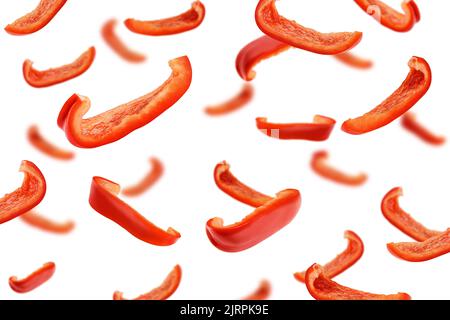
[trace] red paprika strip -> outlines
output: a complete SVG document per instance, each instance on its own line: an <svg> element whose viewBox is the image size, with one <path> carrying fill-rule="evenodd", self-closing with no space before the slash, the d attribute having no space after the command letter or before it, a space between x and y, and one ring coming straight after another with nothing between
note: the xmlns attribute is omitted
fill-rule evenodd
<svg viewBox="0 0 450 320"><path fill-rule="evenodd" d="M323 271L326 276L331 279L340 274L352 266L360 259L363 254L364 250L364 245L362 241L359 236L355 233L351 231L346 231L344 235L348 242L348 246L343 252L338 255L331 261L323 266ZM305 281L305 276L306 272L298 272L293 275L297 280L304 283Z"/></svg>
<svg viewBox="0 0 450 320"><path fill-rule="evenodd" d="M166 232L146 219L127 204L118 198L120 190L120 185L106 179L99 177L94 177L92 180L89 202L93 209L102 215L118 224L138 239L151 244L159 246L168 246L173 244L182 236L175 230L169 227Z"/></svg>
<svg viewBox="0 0 450 320"><path fill-rule="evenodd" d="M414 219L406 212L400 207L399 202L399 197L403 195L403 191L401 187L396 187L389 191L384 197L381 204L381 209L384 216L389 222L397 228L404 233L417 241L424 241L432 237L439 235L442 232L431 230L427 228L418 222Z"/></svg>
<svg viewBox="0 0 450 320"><path fill-rule="evenodd" d="M253 87L249 84L243 84L242 88L238 94L227 101L218 105L214 106L209 106L205 108L205 113L211 116L219 116L231 113L243 107L251 101L254 95L254 91Z"/></svg>
<svg viewBox="0 0 450 320"><path fill-rule="evenodd" d="M270 282L266 280L262 280L257 290L253 293L242 299L243 300L267 300L270 295L272 290Z"/></svg>
<svg viewBox="0 0 450 320"><path fill-rule="evenodd" d="M412 262L421 262L430 260L446 254L450 252L450 228L443 232L442 232L424 241L420 242L408 242L390 243L386 245L391 254L397 257L397 258Z"/></svg>
<svg viewBox="0 0 450 320"><path fill-rule="evenodd" d="M103 26L101 30L102 37L109 47L118 55L125 60L132 63L138 63L142 62L146 60L146 56L133 50L126 46L124 42L119 38L115 31L116 23L117 25L117 20L113 19L109 19Z"/></svg>
<svg viewBox="0 0 450 320"><path fill-rule="evenodd" d="M342 184L350 186L357 186L361 185L365 183L367 179L367 175L363 173L356 175L350 175L342 172L336 169L331 167L327 164L328 154L326 151L318 151L313 154L311 161L311 167L317 174L326 179Z"/></svg>
<svg viewBox="0 0 450 320"><path fill-rule="evenodd" d="M70 232L74 229L75 225L74 221L69 221L62 223L56 222L49 219L33 211L30 211L20 217L23 221L29 225L44 231L53 233L58 234L65 234Z"/></svg>
<svg viewBox="0 0 450 320"><path fill-rule="evenodd" d="M156 157L150 158L150 163L152 167L152 170L139 182L136 185L125 188L122 193L127 196L131 197L140 195L150 188L160 179L163 174L164 170L164 166L162 162Z"/></svg>
<svg viewBox="0 0 450 320"><path fill-rule="evenodd" d="M401 119L401 123L404 128L414 134L422 140L430 144L435 145L441 145L445 143L445 137L436 135L430 131L422 125L416 120L416 115L411 112L407 112Z"/></svg>
<svg viewBox="0 0 450 320"><path fill-rule="evenodd" d="M422 58L416 57L412 57L409 61L410 72L400 87L390 96L374 109L363 115L354 119L350 119L344 122L342 126L342 130L350 134L358 135L372 131L382 127L390 123L402 115L415 105L425 94L428 90L431 84L432 76L431 70L427 62Z"/></svg>
<svg viewBox="0 0 450 320"><path fill-rule="evenodd" d="M125 22L126 27L131 31L139 34L155 36L172 35L188 31L196 28L203 22L206 11L204 5L199 1L193 1L191 9L177 16L159 20L148 21L144 21L133 19L127 19Z"/></svg>
<svg viewBox="0 0 450 320"><path fill-rule="evenodd" d="M334 55L335 58L345 64L351 67L359 69L369 69L373 66L373 62L370 60L362 58L353 54L349 52L345 52L337 55Z"/></svg>
<svg viewBox="0 0 450 320"><path fill-rule="evenodd" d="M358 44L362 38L362 32L356 32L321 33L312 29L306 28L298 24L294 21L289 20L279 15L275 4L275 0L260 0L256 9L255 16L256 22L259 28L267 35L286 44L305 50L320 54L335 55L349 50Z"/></svg>
<svg viewBox="0 0 450 320"><path fill-rule="evenodd" d="M12 290L18 293L26 293L31 291L40 286L49 280L53 275L55 271L56 265L52 262L47 262L42 267L35 271L24 279L18 280L17 277L13 276L9 278L9 284Z"/></svg>
<svg viewBox="0 0 450 320"><path fill-rule="evenodd" d="M334 119L320 115L316 115L314 118L313 123L290 123L284 124L267 122L267 118L262 117L256 118L256 124L258 129L263 133L270 137L281 139L309 140L312 141L323 141L328 139L333 129L336 122Z"/></svg>
<svg viewBox="0 0 450 320"><path fill-rule="evenodd" d="M27 133L27 137L31 145L32 145L37 149L43 153L47 155L56 159L63 160L71 160L75 156L73 152L64 150L52 144L43 137L39 131L38 127L35 124L28 129Z"/></svg>
<svg viewBox="0 0 450 320"><path fill-rule="evenodd" d="M406 0L402 2L402 9L405 13L401 13L395 10L380 0L354 0L364 11L370 15L382 25L394 31L401 32L406 32L412 29L415 24L420 21L420 12L416 3L412 0Z"/></svg>
<svg viewBox="0 0 450 320"><path fill-rule="evenodd" d="M185 93L188 89L190 85L192 77L192 70L188 57L184 56L168 62L172 70L171 76L158 88L152 92L132 101L87 119L82 118L88 111L90 107L90 102L89 98L74 94L63 106L58 117L58 124L60 128L64 130L69 141L74 145L83 148L93 148L114 142L124 137L135 130L149 123L177 102Z"/></svg>
<svg viewBox="0 0 450 320"><path fill-rule="evenodd" d="M165 300L169 298L177 289L181 281L182 273L181 267L177 264L160 286L145 294L141 295L133 300ZM123 293L119 291L115 291L113 296L113 300L127 300L123 298Z"/></svg>
<svg viewBox="0 0 450 320"><path fill-rule="evenodd" d="M38 205L44 197L46 192L46 182L44 177L41 172L35 164L29 161L24 160L21 164L19 171L24 173L24 178L21 186L13 192L4 196L4 197L0 199L0 225L19 216L29 211Z"/></svg>
<svg viewBox="0 0 450 320"><path fill-rule="evenodd" d="M326 274L322 266L314 263L306 272L306 285L311 296L317 300L410 300L411 298L408 294L404 293L390 294L389 295L368 293L343 286L331 280Z"/></svg>

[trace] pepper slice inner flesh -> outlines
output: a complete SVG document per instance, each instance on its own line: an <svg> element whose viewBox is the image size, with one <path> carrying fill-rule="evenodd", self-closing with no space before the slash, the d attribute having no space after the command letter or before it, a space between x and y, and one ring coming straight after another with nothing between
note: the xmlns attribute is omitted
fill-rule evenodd
<svg viewBox="0 0 450 320"><path fill-rule="evenodd" d="M127 196L131 197L140 195L146 191L150 188L160 179L164 172L164 166L162 162L157 157L152 157L149 161L152 167L151 171L139 182L136 185L125 188L122 193Z"/></svg>
<svg viewBox="0 0 450 320"><path fill-rule="evenodd" d="M255 292L243 298L242 300L266 300L268 299L270 295L272 290L270 282L266 280L262 280L260 283L259 287L255 290Z"/></svg>
<svg viewBox="0 0 450 320"><path fill-rule="evenodd" d="M74 221L69 221L62 223L56 222L49 219L33 211L28 212L19 217L26 223L31 226L47 232L58 234L65 234L70 232L74 229L75 225Z"/></svg>
<svg viewBox="0 0 450 320"><path fill-rule="evenodd" d="M12 290L18 293L26 293L31 291L40 286L49 280L53 275L55 271L56 267L53 262L46 263L40 268L25 278L19 280L17 277L13 276L9 278L9 284Z"/></svg>
<svg viewBox="0 0 450 320"><path fill-rule="evenodd" d="M251 101L254 95L254 88L249 84L244 84L238 94L227 101L215 106L209 106L205 108L205 113L211 116L219 116L223 115L228 114L242 108Z"/></svg>
<svg viewBox="0 0 450 320"><path fill-rule="evenodd" d="M359 69L369 69L373 66L373 62L370 60L362 58L350 52L345 52L340 54L334 55L335 58L341 62L351 67Z"/></svg>
<svg viewBox="0 0 450 320"><path fill-rule="evenodd" d="M47 155L56 159L63 160L72 160L75 156L74 152L64 150L52 144L43 137L36 125L33 125L28 129L27 134L28 141L37 149L43 153Z"/></svg>
<svg viewBox="0 0 450 320"><path fill-rule="evenodd" d="M402 116L401 120L401 124L405 129L414 134L422 140L432 145L438 146L444 144L446 140L445 137L436 135L421 124L417 121L416 116L411 111Z"/></svg>

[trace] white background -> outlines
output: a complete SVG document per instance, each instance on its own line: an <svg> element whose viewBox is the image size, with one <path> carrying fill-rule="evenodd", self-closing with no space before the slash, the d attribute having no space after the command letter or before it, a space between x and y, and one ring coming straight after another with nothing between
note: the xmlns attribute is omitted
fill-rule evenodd
<svg viewBox="0 0 450 320"><path fill-rule="evenodd" d="M401 128L397 122L363 136L351 136L339 130L342 121L367 112L395 90L408 73L407 61L414 55L426 58L433 71L433 84L427 94L414 108L420 120L437 132L448 135L448 76L450 69L448 58L449 2L444 0L418 1L423 20L406 34L396 33L379 25L350 0L293 1L285 0L276 3L281 14L320 31L364 31L363 40L353 52L374 60L376 66L370 71L353 70L331 58L293 49L258 65L255 82L256 97L248 107L229 116L217 118L207 117L202 110L205 106L223 101L237 92L243 83L234 69L235 56L243 46L261 34L254 21L255 0L204 1L207 11L204 23L196 30L175 36L149 37L133 34L120 24L117 31L126 43L149 56L145 64L133 65L121 60L101 40L99 29L109 17L154 19L176 15L189 9L191 1L110 0L106 1L69 1L47 27L32 35L21 37L0 33L1 60L0 192L11 192L22 182L22 175L17 172L21 160L26 159L36 163L47 179L48 192L38 211L56 220L74 219L77 225L74 232L66 236L54 236L29 227L17 219L0 226L0 299L110 299L115 290L121 290L129 299L156 287L177 262L183 267L183 280L173 299L238 299L252 292L264 277L271 281L274 299L311 299L304 285L294 280L292 274L316 262L325 263L345 248L344 231L350 228L362 237L366 248L363 259L335 280L344 285L376 293L408 292L415 299L449 299L448 255L422 264L400 261L388 253L385 244L392 241L411 241L384 219L379 208L383 195L394 186L402 186L406 194L400 204L418 220L430 228L443 230L449 226L449 145L439 148L428 146ZM87 95L92 101L91 116L147 93L164 81L170 73L167 60L188 54L193 68L193 80L190 90L176 105L150 124L113 144L90 150L77 149L69 144L55 122L60 108L72 93ZM297 188L302 192L303 203L297 218L283 230L257 246L240 253L224 253L213 247L205 235L204 226L209 217L221 216L227 224L240 220L253 209L226 196L215 186L212 175L215 164L226 159L238 178L261 192L272 194L286 188ZM90 208L87 200L92 176L99 175L127 186L139 180L149 169L149 156L161 157L167 172L155 187L140 198L124 199L154 223L164 228L172 226L183 235L177 244L169 247L156 247L140 241ZM279 141L264 136L256 129L254 118L262 115L279 122L306 122L316 113L334 117L339 123L327 142ZM37 69L45 69L69 63L91 45L97 47L97 57L91 69L77 79L46 89L32 89L23 80L21 66L26 58L33 60ZM361 188L347 188L323 180L310 170L309 162L312 151L328 149L332 165L352 173L363 171L369 174L369 182ZM56 144L77 151L73 162L59 162L42 155L27 143L25 131L33 123L38 124L43 134ZM47 261L55 261L57 268L54 277L45 285L25 295L16 294L7 286L10 275L25 276ZM0 23L5 26L36 6L36 1L0 1ZM389 0L388 4L400 9L399 1Z"/></svg>

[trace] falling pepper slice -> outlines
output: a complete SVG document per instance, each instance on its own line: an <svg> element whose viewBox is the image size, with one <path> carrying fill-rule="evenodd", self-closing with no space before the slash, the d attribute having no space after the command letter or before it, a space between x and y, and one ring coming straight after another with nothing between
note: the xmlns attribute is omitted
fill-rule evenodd
<svg viewBox="0 0 450 320"><path fill-rule="evenodd" d="M352 266L360 259L363 254L364 250L364 245L362 241L359 236L355 233L351 231L346 231L344 236L348 241L348 245L346 249L331 261L323 266L323 271L327 277L331 279L340 274ZM297 280L304 283L305 281L305 276L306 272L298 272L293 275Z"/></svg>
<svg viewBox="0 0 450 320"><path fill-rule="evenodd" d="M12 290L18 293L26 293L31 291L40 286L49 280L53 275L55 271L56 265L52 262L47 262L42 267L35 271L24 279L18 280L17 277L13 276L9 278L9 284Z"/></svg>
<svg viewBox="0 0 450 320"><path fill-rule="evenodd" d="M41 0L38 5L33 11L18 19L12 23L6 26L5 29L9 34L16 35L24 35L33 33L38 31L47 25L54 17L65 4L68 0Z"/></svg>
<svg viewBox="0 0 450 320"><path fill-rule="evenodd" d="M266 280L262 280L259 286L255 292L243 298L242 300L267 300L270 295L272 290L270 282Z"/></svg>
<svg viewBox="0 0 450 320"><path fill-rule="evenodd" d="M404 293L390 294L389 295L368 293L343 286L331 280L326 274L322 266L314 264L306 271L305 282L308 290L312 297L318 300L410 300L411 298L408 294Z"/></svg>
<svg viewBox="0 0 450 320"><path fill-rule="evenodd" d="M335 55L349 50L358 44L362 38L362 32L356 32L321 33L312 29L306 28L279 15L275 4L275 0L260 0L255 11L255 17L258 27L267 35L286 44L305 50L320 54Z"/></svg>
<svg viewBox="0 0 450 320"><path fill-rule="evenodd" d="M57 234L65 234L70 232L74 229L75 225L74 221L69 221L62 223L55 222L33 211L28 212L20 217L23 221L29 225L39 229L45 231Z"/></svg>
<svg viewBox="0 0 450 320"><path fill-rule="evenodd" d="M102 215L118 224L138 239L151 244L159 246L168 246L174 244L181 236L177 231L171 228L165 231L153 224L124 202L117 197L120 191L120 185L106 179L99 177L94 177L92 180L89 202L92 208Z"/></svg>
<svg viewBox="0 0 450 320"><path fill-rule="evenodd" d="M313 123L290 123L284 124L267 122L267 118L262 117L256 118L257 128L267 136L279 139L291 139L300 140L323 141L328 139L333 129L336 122L334 119L325 116L317 115L314 118Z"/></svg>
<svg viewBox="0 0 450 320"><path fill-rule="evenodd" d="M125 22L126 27L131 31L139 34L155 36L172 35L188 31L196 28L203 22L206 11L204 5L199 1L193 1L191 9L177 16L159 20L148 21L144 21L133 19L127 19Z"/></svg>
<svg viewBox="0 0 450 320"><path fill-rule="evenodd" d="M46 192L46 182L44 177L41 172L35 164L29 161L24 160L21 164L19 171L24 173L24 178L21 186L13 192L4 196L4 197L0 199L0 225L19 216L29 211L38 205L44 197Z"/></svg>
<svg viewBox="0 0 450 320"><path fill-rule="evenodd" d="M64 150L52 144L43 137L39 131L38 127L35 124L28 129L27 133L27 137L30 143L37 149L43 153L47 155L56 159L63 160L71 160L75 156L73 152Z"/></svg>
<svg viewBox="0 0 450 320"><path fill-rule="evenodd" d="M432 75L431 70L427 62L422 58L416 57L412 57L409 61L410 72L400 87L390 96L374 109L363 115L357 118L345 121L342 126L342 130L350 134L358 135L372 131L382 127L390 123L402 115L415 105L426 93L431 85Z"/></svg>
<svg viewBox="0 0 450 320"><path fill-rule="evenodd" d="M227 101L221 104L214 106L209 106L205 108L205 113L211 116L219 116L231 113L243 107L250 102L254 95L254 91L253 87L249 84L243 84L242 88L238 94Z"/></svg>
<svg viewBox="0 0 450 320"><path fill-rule="evenodd" d="M425 142L429 143L429 144L438 146L444 144L446 139L442 136L438 136L430 131L422 125L416 120L416 115L411 112L407 112L401 119L401 123L404 128L414 134Z"/></svg>
<svg viewBox="0 0 450 320"><path fill-rule="evenodd" d="M371 60L365 59L355 55L355 54L349 52L345 52L337 55L334 55L335 58L345 64L351 67L359 69L369 69L373 66L373 62Z"/></svg>
<svg viewBox="0 0 450 320"><path fill-rule="evenodd" d="M136 185L125 188L122 193L127 196L131 197L140 195L150 188L160 179L163 174L164 170L164 166L162 161L155 157L150 158L150 163L152 167L152 170L138 183Z"/></svg>
<svg viewBox="0 0 450 320"><path fill-rule="evenodd" d="M181 281L182 273L181 267L177 264L174 268L165 279L161 285L153 290L134 299L135 300L165 300L169 298L177 289ZM115 291L113 296L113 300L127 300L123 298L123 293L119 291Z"/></svg>
<svg viewBox="0 0 450 320"><path fill-rule="evenodd" d="M74 145L83 148L93 148L114 142L124 137L135 130L147 124L157 117L177 102L189 88L192 77L192 69L188 58L185 56L169 61L169 64L172 70L171 76L157 89L139 98L90 118L84 119L82 118L88 111L90 107L90 100L86 97L75 94L65 103L61 110L57 121L60 128L64 130L69 141Z"/></svg>

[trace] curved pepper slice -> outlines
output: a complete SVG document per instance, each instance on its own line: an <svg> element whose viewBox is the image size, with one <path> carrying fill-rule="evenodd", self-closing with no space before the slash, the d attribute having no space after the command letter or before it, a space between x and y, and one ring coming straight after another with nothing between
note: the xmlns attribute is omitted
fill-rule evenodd
<svg viewBox="0 0 450 320"><path fill-rule="evenodd" d="M357 186L361 185L367 181L367 175L363 173L356 175L350 175L342 172L336 169L331 167L327 164L328 154L326 151L318 151L313 154L311 162L311 166L313 170L319 175L325 178L338 183L343 184L350 186Z"/></svg>
<svg viewBox="0 0 450 320"><path fill-rule="evenodd" d="M127 19L125 22L126 27L131 31L139 34L157 36L178 34L184 32L197 28L201 24L204 19L206 11L204 5L199 1L193 1L191 9L177 16L159 20L148 21L144 21L133 19Z"/></svg>
<svg viewBox="0 0 450 320"><path fill-rule="evenodd" d="M401 231L412 238L418 241L424 241L428 239L441 233L437 231L431 230L427 228L415 220L406 212L401 208L398 201L399 197L403 195L403 191L401 187L396 187L389 191L384 197L381 204L381 209L384 216L389 222Z"/></svg>
<svg viewBox="0 0 450 320"><path fill-rule="evenodd" d="M450 252L450 228L443 232L439 233L439 234L421 242L410 242L390 243L386 245L391 254L401 259L412 262L421 262L430 260L446 254Z"/></svg>
<svg viewBox="0 0 450 320"><path fill-rule="evenodd" d="M399 32L406 32L412 29L415 24L420 21L420 13L417 4L412 0L406 0L402 2L402 7L404 14L397 11L379 0L355 0L356 3L367 13L376 19L382 25L392 30Z"/></svg>
<svg viewBox="0 0 450 320"><path fill-rule="evenodd" d="M373 66L373 62L370 60L362 58L353 54L349 52L345 52L337 55L334 55L335 58L345 64L351 67L359 69L369 69Z"/></svg>
<svg viewBox="0 0 450 320"><path fill-rule="evenodd" d="M142 62L146 60L146 56L142 54L132 50L126 46L123 42L117 35L115 32L115 27L118 21L114 19L109 19L103 26L101 30L102 37L111 49L117 54L125 60L132 63L138 63Z"/></svg>
<svg viewBox="0 0 450 320"><path fill-rule="evenodd" d="M435 145L441 145L445 143L445 137L436 135L430 131L418 122L414 113L408 112L401 119L401 123L404 128L409 131L413 133L418 137L424 141L430 144Z"/></svg>
<svg viewBox="0 0 450 320"><path fill-rule="evenodd" d="M306 272L305 281L308 290L312 297L318 300L410 300L411 298L408 294L404 293L390 294L389 295L368 293L343 286L331 280L325 273L323 267L317 264L313 264Z"/></svg>
<svg viewBox="0 0 450 320"><path fill-rule="evenodd" d="M40 286L44 283L48 281L53 275L55 271L56 265L52 262L47 262L42 267L35 271L24 279L18 280L17 277L13 276L9 278L9 284L12 290L18 293L26 293L31 291Z"/></svg>
<svg viewBox="0 0 450 320"><path fill-rule="evenodd" d="M262 117L256 118L256 124L258 129L267 136L279 139L293 139L300 140L323 141L328 139L333 129L336 122L334 119L320 115L316 115L314 118L313 123L288 123L284 124L267 122L267 118Z"/></svg>
<svg viewBox="0 0 450 320"><path fill-rule="evenodd" d="M214 172L214 177L216 185L225 193L235 199L243 203L251 206L256 208L261 206L270 201L274 200L274 198L261 193L249 187L241 182L232 174L230 170L230 165L224 161L216 165Z"/></svg>
<svg viewBox="0 0 450 320"><path fill-rule="evenodd" d="M181 281L182 273L181 267L178 265L176 265L163 282L160 286L145 294L141 295L133 300L165 300L169 298L177 289ZM127 300L123 298L123 293L119 291L116 291L113 296L113 300Z"/></svg>
<svg viewBox="0 0 450 320"><path fill-rule="evenodd" d="M362 32L356 32L321 33L312 29L306 28L298 24L294 21L289 20L279 15L275 4L275 0L260 0L256 9L255 16L256 22L259 28L266 34L271 37L294 47L321 54L335 55L349 50L358 44L362 38Z"/></svg>
<svg viewBox="0 0 450 320"><path fill-rule="evenodd" d="M24 160L21 164L19 171L24 173L24 178L21 186L13 192L4 196L4 197L0 199L0 224L4 223L17 217L29 211L38 205L44 197L46 192L46 182L44 177L41 172L35 164L29 161Z"/></svg>
<svg viewBox="0 0 450 320"><path fill-rule="evenodd" d="M90 107L90 100L86 97L75 94L65 103L58 117L58 126L64 130L69 141L74 145L83 148L92 148L111 143L120 139L137 129L147 124L157 117L177 102L189 88L192 77L192 70L188 57L185 56L169 61L172 72L171 76L158 88L152 92L132 101L87 119L82 118L88 111Z"/></svg>
<svg viewBox="0 0 450 320"><path fill-rule="evenodd" d="M257 290L253 293L242 299L243 300L267 300L270 295L272 290L270 282L266 280L262 280Z"/></svg>
<svg viewBox="0 0 450 320"><path fill-rule="evenodd" d="M37 7L33 11L18 19L12 23L6 26L5 29L9 34L16 35L24 35L33 33L40 30L48 24L65 4L68 0L41 0Z"/></svg>
<svg viewBox="0 0 450 320"><path fill-rule="evenodd" d="M63 223L59 223L51 220L33 211L30 211L20 217L23 221L29 225L39 229L45 231L58 234L65 234L71 232L74 228L76 224L72 221L68 221Z"/></svg>
<svg viewBox="0 0 450 320"><path fill-rule="evenodd" d="M363 115L357 118L345 121L342 126L342 130L350 134L358 135L372 131L382 127L393 121L402 115L415 105L425 94L428 90L431 84L432 76L431 70L427 62L422 58L416 57L412 57L409 61L410 72L400 87L390 96L374 109Z"/></svg>
<svg viewBox="0 0 450 320"><path fill-rule="evenodd" d="M164 166L162 162L157 158L153 157L149 159L152 169L142 180L135 185L130 187L125 188L122 193L127 196L137 196L143 193L154 185L161 177L164 171Z"/></svg>
<svg viewBox="0 0 450 320"><path fill-rule="evenodd" d="M348 241L348 246L343 252L338 255L331 261L323 266L323 271L327 277L331 279L340 274L352 266L360 259L363 254L364 250L364 245L362 241L359 236L355 233L351 231L346 231L344 236ZM304 283L305 281L305 276L306 272L298 272L293 275L297 280Z"/></svg>
<svg viewBox="0 0 450 320"><path fill-rule="evenodd" d="M43 137L39 131L38 127L35 124L28 129L27 133L27 137L31 145L32 145L37 149L43 153L51 157L61 160L71 160L75 156L73 152L64 150L52 144Z"/></svg>
<svg viewBox="0 0 450 320"><path fill-rule="evenodd" d="M120 185L106 179L99 177L94 177L92 180L89 202L92 208L102 215L118 224L138 239L151 244L159 246L168 246L174 244L181 236L177 231L171 228L165 231L153 224L124 202L117 197L120 191Z"/></svg>
<svg viewBox="0 0 450 320"><path fill-rule="evenodd" d="M209 106L205 108L205 113L211 116L219 116L227 114L235 111L243 107L250 102L254 95L254 91L253 87L249 84L243 84L242 88L238 94L227 101L218 105L214 106Z"/></svg>

